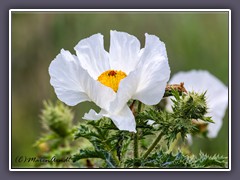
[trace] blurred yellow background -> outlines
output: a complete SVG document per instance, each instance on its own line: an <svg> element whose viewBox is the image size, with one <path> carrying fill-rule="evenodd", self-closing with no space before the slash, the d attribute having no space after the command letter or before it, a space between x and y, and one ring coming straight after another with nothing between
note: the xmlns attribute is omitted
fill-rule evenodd
<svg viewBox="0 0 240 180"><path fill-rule="evenodd" d="M193 69L202 69L207 70L221 80L228 87L228 12L122 12L56 12L12 12L11 46L12 80L12 151L13 167L22 167L30 164L20 164L14 162L14 158L20 155L35 156L36 152L33 145L42 132L41 122L39 116L42 106L43 108L42 100L51 100L55 102L57 98L49 82L48 66L60 51L63 48L70 51L75 54L73 48L80 40L96 33L100 33L104 35L105 50L109 50L110 30L124 31L137 37L141 42L142 47L144 47L145 38L143 34L147 33L157 35L166 45L171 71L171 75L179 71L185 71ZM226 111L223 126L217 138L208 140L206 139L195 138L191 148L193 152L197 153L201 150L206 153L213 154L218 153L225 156L228 156L228 114ZM91 103L82 103L72 108L75 114L75 123L81 120L82 115L95 105Z"/></svg>

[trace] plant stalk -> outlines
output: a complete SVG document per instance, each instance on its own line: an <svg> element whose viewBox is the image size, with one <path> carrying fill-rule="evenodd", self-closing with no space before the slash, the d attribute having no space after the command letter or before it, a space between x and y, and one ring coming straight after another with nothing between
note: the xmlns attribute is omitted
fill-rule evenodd
<svg viewBox="0 0 240 180"><path fill-rule="evenodd" d="M135 159L139 157L138 148L139 148L138 143L138 133L137 131L134 135L134 159Z"/></svg>
<svg viewBox="0 0 240 180"><path fill-rule="evenodd" d="M143 159L147 158L147 157L158 143L161 139L163 135L164 134L160 133L151 145L148 149L144 154L142 157L143 157Z"/></svg>
<svg viewBox="0 0 240 180"><path fill-rule="evenodd" d="M134 135L134 143L133 141L134 145L133 143L134 149L134 159L140 158L139 157L139 152L138 137L138 133L137 131ZM134 100L130 107L131 110L134 116L136 115L135 108L134 109L134 104L136 101ZM141 112L142 103L139 101L138 102L138 106L137 113ZM133 166L136 168L139 166Z"/></svg>

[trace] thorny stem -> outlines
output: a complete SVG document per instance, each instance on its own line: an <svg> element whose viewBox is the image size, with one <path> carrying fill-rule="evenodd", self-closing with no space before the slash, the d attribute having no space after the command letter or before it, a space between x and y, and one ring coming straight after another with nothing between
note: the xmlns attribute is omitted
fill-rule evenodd
<svg viewBox="0 0 240 180"><path fill-rule="evenodd" d="M139 100L138 103L138 113L142 111L142 104Z"/></svg>
<svg viewBox="0 0 240 180"><path fill-rule="evenodd" d="M114 160L118 167L119 165L120 167L120 162L117 157L115 151L114 153L113 151L112 156ZM109 150L109 152L110 152L110 151Z"/></svg>
<svg viewBox="0 0 240 180"><path fill-rule="evenodd" d="M139 157L138 148L138 135L137 131L134 135L134 159Z"/></svg>
<svg viewBox="0 0 240 180"><path fill-rule="evenodd" d="M138 148L139 148L138 143L138 133L137 131L134 135L134 159L135 159L139 157L139 153ZM130 106L130 108L131 110L135 117L135 113L134 104L136 101L134 100ZM141 110L141 104L142 104L139 100L138 105L138 114ZM135 166L133 167L137 168L137 166Z"/></svg>
<svg viewBox="0 0 240 180"><path fill-rule="evenodd" d="M138 158L138 137L137 133L138 132L134 133L134 159L137 158ZM133 100L132 105L131 103L130 108L134 116L135 116L135 110L134 105L136 101L137 100Z"/></svg>
<svg viewBox="0 0 240 180"><path fill-rule="evenodd" d="M161 139L163 135L164 134L160 133L155 140L144 154L142 157L143 157L144 160L151 152Z"/></svg>
<svg viewBox="0 0 240 180"><path fill-rule="evenodd" d="M113 159L117 165L118 167L120 164L120 163L117 157L116 156L115 152L112 152L111 154ZM108 145L106 145L108 152L111 152L111 150Z"/></svg>
<svg viewBox="0 0 240 180"><path fill-rule="evenodd" d="M182 93L187 93L187 91L184 86L184 84L182 81L180 84L176 84L168 85L166 86L165 91L164 97L171 96L171 90L176 90ZM159 142L161 139L163 135L164 134L160 133L148 149L144 154L142 157L143 157L143 159L147 158L147 157Z"/></svg>
<svg viewBox="0 0 240 180"><path fill-rule="evenodd" d="M135 147L134 145L135 151L134 149L135 155L134 153L134 158L139 158L139 154L138 149L139 149L138 142L138 132L136 132L134 137L134 141ZM138 102L138 113L140 113L142 108L142 104L139 100Z"/></svg>

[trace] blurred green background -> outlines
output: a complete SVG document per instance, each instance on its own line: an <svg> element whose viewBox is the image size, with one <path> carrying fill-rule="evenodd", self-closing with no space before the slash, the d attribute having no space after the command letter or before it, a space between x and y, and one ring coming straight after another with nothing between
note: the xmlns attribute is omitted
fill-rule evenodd
<svg viewBox="0 0 240 180"><path fill-rule="evenodd" d="M33 147L34 142L39 138L43 130L41 126L39 115L43 106L42 100L51 100L55 102L57 98L49 82L48 66L60 51L63 48L70 51L75 54L73 48L80 40L96 33L102 33L104 36L105 49L109 50L110 30L124 31L136 36L140 40L143 48L145 40L144 33L157 35L166 45L171 71L171 75L179 71L184 71L194 69L204 69L209 71L221 80L224 84L228 85L228 12L151 12L147 13L133 12L104 12L98 13L88 12L82 13L76 12L72 13L60 12L12 12L12 27L11 31L12 59L12 145L12 167L22 167L31 166L31 164L23 164L14 162L16 156L24 155L29 157L36 155L36 151ZM208 140L204 139L195 138L192 148L193 153L197 153L201 150L206 153L213 154L217 153L228 156L228 115L227 111L224 120L223 126L217 138ZM82 103L72 108L75 114L75 122L81 120L82 115L95 105L91 103Z"/></svg>

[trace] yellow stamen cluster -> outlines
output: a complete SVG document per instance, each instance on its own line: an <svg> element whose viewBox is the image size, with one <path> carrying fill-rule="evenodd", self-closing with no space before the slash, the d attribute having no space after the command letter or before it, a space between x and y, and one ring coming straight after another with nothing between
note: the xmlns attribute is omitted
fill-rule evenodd
<svg viewBox="0 0 240 180"><path fill-rule="evenodd" d="M127 76L126 73L125 73L121 71L113 70L109 70L104 72L98 77L98 79L97 80L102 83L102 84L111 88L116 92L117 92L120 81Z"/></svg>

